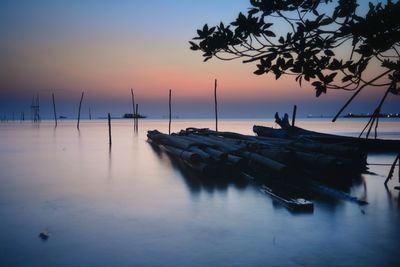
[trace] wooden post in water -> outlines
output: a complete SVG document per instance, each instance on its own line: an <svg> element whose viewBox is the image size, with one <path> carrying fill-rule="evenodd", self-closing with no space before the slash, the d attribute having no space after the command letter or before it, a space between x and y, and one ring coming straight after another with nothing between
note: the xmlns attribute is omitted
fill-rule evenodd
<svg viewBox="0 0 400 267"><path fill-rule="evenodd" d="M89 120L92 120L91 109L89 107Z"/></svg>
<svg viewBox="0 0 400 267"><path fill-rule="evenodd" d="M169 131L168 131L170 135L171 133L171 125L172 113L171 115L172 111L171 104L172 91L170 88L169 93Z"/></svg>
<svg viewBox="0 0 400 267"><path fill-rule="evenodd" d="M37 114L37 120L39 123L41 119L40 116L40 105L39 94L37 94L36 102Z"/></svg>
<svg viewBox="0 0 400 267"><path fill-rule="evenodd" d="M292 127L296 126L295 125L296 111L297 113L297 107L298 106L294 105L292 117Z"/></svg>
<svg viewBox="0 0 400 267"><path fill-rule="evenodd" d="M57 127L57 120L56 109L55 100L54 93L52 93L53 108L54 116L55 123L55 127Z"/></svg>
<svg viewBox="0 0 400 267"><path fill-rule="evenodd" d="M109 142L110 148L112 144L111 129L111 117L109 112L108 114L108 121L109 137Z"/></svg>
<svg viewBox="0 0 400 267"><path fill-rule="evenodd" d="M78 114L77 128L79 131L80 116L81 110L81 106L84 95L84 92L82 92L81 98L80 100Z"/></svg>
<svg viewBox="0 0 400 267"><path fill-rule="evenodd" d="M131 91L132 105L132 110L133 108L132 112L133 112L132 114L134 123L134 127L136 126L136 122L135 111L135 103L133 90L131 87Z"/></svg>
<svg viewBox="0 0 400 267"><path fill-rule="evenodd" d="M135 113L136 117L135 116L136 123L135 127L136 125L136 131L138 131L138 121L139 117L138 113L139 115L138 108L138 104L136 104L136 109Z"/></svg>
<svg viewBox="0 0 400 267"><path fill-rule="evenodd" d="M387 185L388 181L392 178L394 170L396 166L397 161L399 161L399 169L400 167L400 152L396 157L391 167L388 175L384 183L385 187L387 187ZM399 183L400 181L400 169L399 171Z"/></svg>
<svg viewBox="0 0 400 267"><path fill-rule="evenodd" d="M215 109L215 130L218 131L218 113L217 96L217 79L215 79L214 95Z"/></svg>

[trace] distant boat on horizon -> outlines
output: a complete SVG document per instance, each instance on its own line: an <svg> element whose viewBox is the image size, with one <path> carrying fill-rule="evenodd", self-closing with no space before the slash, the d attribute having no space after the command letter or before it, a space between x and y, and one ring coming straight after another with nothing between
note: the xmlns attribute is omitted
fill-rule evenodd
<svg viewBox="0 0 400 267"><path fill-rule="evenodd" d="M121 117L125 119L140 118L138 119L146 118L146 116L139 114L135 115L137 114L128 113L126 113Z"/></svg>

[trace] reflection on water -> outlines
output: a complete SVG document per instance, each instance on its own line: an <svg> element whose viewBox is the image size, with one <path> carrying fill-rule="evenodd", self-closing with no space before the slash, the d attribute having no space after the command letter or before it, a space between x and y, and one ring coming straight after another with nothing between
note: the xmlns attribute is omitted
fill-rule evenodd
<svg viewBox="0 0 400 267"><path fill-rule="evenodd" d="M351 194L366 200L371 204L362 207L346 201L316 198L314 214L293 214L273 202L268 196L261 194L253 182L233 177L215 177L206 179L195 174L147 142L146 131L150 129L168 130L168 121L141 120L136 134L131 120L114 120L112 124L113 144L109 148L107 121L81 121L80 131L76 131L76 122L62 120L55 130L53 121L34 125L30 123L0 123L0 266L322 266L400 266L400 261L397 256L400 219L400 202L399 191L392 189L398 182L396 175L386 190L383 185L389 166L370 165L371 174L364 174L350 190ZM340 133L357 136L365 122L360 120L343 120L333 124L323 119L297 120L299 126L318 131ZM274 126L272 121L224 120L219 123L219 129L251 134L253 123ZM188 127L213 127L213 120L180 120L172 122L173 132ZM400 139L399 122L382 120L381 137ZM368 157L369 163L392 163L395 154L375 154ZM37 235L47 228L51 237L43 243Z"/></svg>

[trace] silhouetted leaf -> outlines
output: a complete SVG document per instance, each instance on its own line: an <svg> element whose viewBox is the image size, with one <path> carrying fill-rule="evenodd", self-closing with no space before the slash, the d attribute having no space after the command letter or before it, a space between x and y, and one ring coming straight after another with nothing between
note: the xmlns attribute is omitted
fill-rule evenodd
<svg viewBox="0 0 400 267"><path fill-rule="evenodd" d="M259 75L261 75L265 73L266 72L262 69L257 69L259 70L254 71L254 74Z"/></svg>
<svg viewBox="0 0 400 267"><path fill-rule="evenodd" d="M324 50L325 55L330 56L335 56L334 52L331 50Z"/></svg>
<svg viewBox="0 0 400 267"><path fill-rule="evenodd" d="M190 49L193 50L199 50L200 48L197 44L191 41L188 42L192 45L191 46Z"/></svg>
<svg viewBox="0 0 400 267"><path fill-rule="evenodd" d="M353 77L352 75L349 75L345 76L343 79L342 77L342 82L346 82L350 81Z"/></svg>
<svg viewBox="0 0 400 267"><path fill-rule="evenodd" d="M275 33L271 31L267 30L266 30L263 32L266 36L271 37L276 37Z"/></svg>

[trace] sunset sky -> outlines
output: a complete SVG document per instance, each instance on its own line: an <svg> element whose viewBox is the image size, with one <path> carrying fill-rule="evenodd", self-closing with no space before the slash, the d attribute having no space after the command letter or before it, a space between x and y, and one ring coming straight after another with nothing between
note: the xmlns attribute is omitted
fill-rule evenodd
<svg viewBox="0 0 400 267"><path fill-rule="evenodd" d="M174 115L182 117L212 117L214 78L218 79L219 84L218 91L221 117L271 117L275 111L290 112L294 103L298 105L300 115L314 114L332 115L351 95L347 92L331 92L318 98L309 86L300 87L290 76L277 81L270 75L254 76L255 65L243 64L239 61L222 62L215 59L204 63L200 53L191 51L188 42L205 22L210 25L234 20L240 11L245 12L249 5L249 1L237 0L220 0L184 1L180 0L86 1L73 0L67 1L48 0L32 1L1 0L0 8L0 116L10 116L22 112L29 113L29 106L33 95L40 94L42 114L49 117L52 111L51 94L55 92L59 115L75 117L81 91L85 92L83 106L84 114L90 107L97 118L109 112L116 116L131 111L130 88L133 88L143 114L158 118L166 115L168 111L167 99L169 89L173 89ZM383 90L367 89L346 112L371 112ZM384 108L385 112L399 112L398 101L394 96L390 96Z"/></svg>

